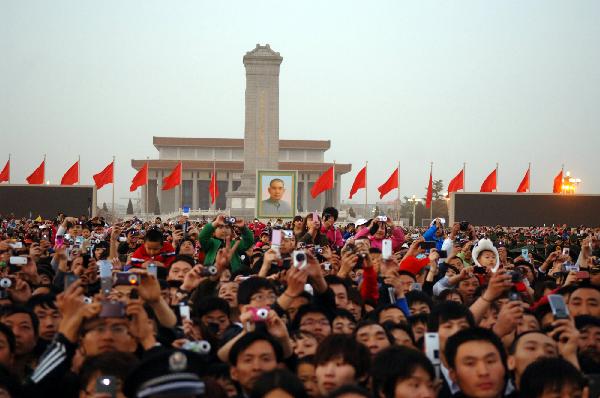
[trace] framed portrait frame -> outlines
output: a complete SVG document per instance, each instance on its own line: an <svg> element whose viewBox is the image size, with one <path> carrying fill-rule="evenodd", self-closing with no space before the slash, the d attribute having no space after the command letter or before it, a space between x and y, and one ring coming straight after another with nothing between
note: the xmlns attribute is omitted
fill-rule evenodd
<svg viewBox="0 0 600 398"><path fill-rule="evenodd" d="M296 215L297 201L297 170L257 170L256 174L257 178L256 205L256 218L278 218L287 219L292 218Z"/></svg>

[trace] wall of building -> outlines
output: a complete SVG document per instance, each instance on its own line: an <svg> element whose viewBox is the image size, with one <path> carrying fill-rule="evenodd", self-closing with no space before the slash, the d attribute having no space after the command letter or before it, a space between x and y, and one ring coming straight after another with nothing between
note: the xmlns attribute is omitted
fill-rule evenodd
<svg viewBox="0 0 600 398"><path fill-rule="evenodd" d="M226 160L243 161L243 149L237 148L215 148L193 147L159 147L159 159L173 159L196 160ZM314 162L324 162L324 150L300 149L281 149L279 153L279 161Z"/></svg>

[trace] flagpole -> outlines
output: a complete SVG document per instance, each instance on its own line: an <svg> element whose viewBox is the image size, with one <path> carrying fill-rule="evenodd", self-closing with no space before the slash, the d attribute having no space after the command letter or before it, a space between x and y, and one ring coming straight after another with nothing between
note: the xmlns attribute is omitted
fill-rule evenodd
<svg viewBox="0 0 600 398"><path fill-rule="evenodd" d="M147 167L146 178L146 191L145 204L146 204L145 208L146 218L149 211L149 204L148 200L149 196L149 158L147 155L146 169Z"/></svg>
<svg viewBox="0 0 600 398"><path fill-rule="evenodd" d="M398 179L397 184L398 182L397 197L397 213L396 217L398 222L399 222L400 216L400 161L398 161Z"/></svg>
<svg viewBox="0 0 600 398"><path fill-rule="evenodd" d="M430 206L430 219L433 219L433 215L432 217L433 211L433 199ZM432 181L432 174L433 162L431 162L430 165L430 175Z"/></svg>
<svg viewBox="0 0 600 398"><path fill-rule="evenodd" d="M498 192L498 179L499 181L498 174L498 170L499 164L497 161L496 166L496 186L495 191Z"/></svg>
<svg viewBox="0 0 600 398"><path fill-rule="evenodd" d="M113 172L112 191L112 206L113 224L116 220L115 209L115 182L114 171L115 161L115 157L113 154Z"/></svg>
<svg viewBox="0 0 600 398"><path fill-rule="evenodd" d="M529 162L528 175L529 173L528 188L528 192L531 193L531 162Z"/></svg>
<svg viewBox="0 0 600 398"><path fill-rule="evenodd" d="M77 183L80 185L81 184L80 181L80 155L78 155L78 179Z"/></svg>
<svg viewBox="0 0 600 398"><path fill-rule="evenodd" d="M366 161L365 164L365 208L364 213L365 211L364 218L367 219L368 219L367 213L368 213L368 182L367 178L368 170L368 161Z"/></svg>
<svg viewBox="0 0 600 398"><path fill-rule="evenodd" d="M466 192L466 162L464 162L463 165L463 192Z"/></svg>

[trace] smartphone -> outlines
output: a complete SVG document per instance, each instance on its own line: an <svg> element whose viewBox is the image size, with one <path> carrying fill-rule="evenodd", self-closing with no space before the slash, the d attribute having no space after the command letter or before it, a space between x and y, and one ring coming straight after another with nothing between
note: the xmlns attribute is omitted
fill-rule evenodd
<svg viewBox="0 0 600 398"><path fill-rule="evenodd" d="M553 314L555 319L569 319L569 314L568 309L562 295L551 294L553 295L548 295L549 303Z"/></svg>
<svg viewBox="0 0 600 398"><path fill-rule="evenodd" d="M116 397L117 387L117 380L115 376L106 376L102 375L104 376L99 376L96 380L96 394L108 394L112 398Z"/></svg>
<svg viewBox="0 0 600 398"><path fill-rule="evenodd" d="M433 248L436 248L436 242L434 241L425 241L419 243L419 247L425 249L425 250L429 250Z"/></svg>
<svg viewBox="0 0 600 398"><path fill-rule="evenodd" d="M529 256L529 253L527 248L522 248L521 251L521 256L526 260L528 260Z"/></svg>
<svg viewBox="0 0 600 398"><path fill-rule="evenodd" d="M11 247L13 249L22 249L23 247L23 243L19 241L20 242L17 242L9 243L9 247Z"/></svg>
<svg viewBox="0 0 600 398"><path fill-rule="evenodd" d="M112 278L112 263L108 260L98 260L97 263L99 271L99 277L102 278Z"/></svg>
<svg viewBox="0 0 600 398"><path fill-rule="evenodd" d="M9 264L20 266L26 265L28 262L28 261L27 257L21 256L11 256L9 262L11 263Z"/></svg>
<svg viewBox="0 0 600 398"><path fill-rule="evenodd" d="M272 247L277 247L277 248L281 245L282 231L280 230L273 230L272 233Z"/></svg>
<svg viewBox="0 0 600 398"><path fill-rule="evenodd" d="M149 263L147 267L147 273L150 275L154 275L152 276L157 277L157 265L154 263Z"/></svg>
<svg viewBox="0 0 600 398"><path fill-rule="evenodd" d="M187 231L188 233L189 225L189 221L186 220L183 225L182 227L183 233L183 238L184 240L188 238Z"/></svg>
<svg viewBox="0 0 600 398"><path fill-rule="evenodd" d="M120 301L103 301L101 304L101 309L99 317L104 318L124 318L126 314L125 311L125 304Z"/></svg>
<svg viewBox="0 0 600 398"><path fill-rule="evenodd" d="M390 239L383 239L382 242L382 258L385 260L390 259L392 256L392 240Z"/></svg>
<svg viewBox="0 0 600 398"><path fill-rule="evenodd" d="M563 256L567 256L570 255L570 249L568 248L563 248L562 250L562 254Z"/></svg>
<svg viewBox="0 0 600 398"><path fill-rule="evenodd" d="M65 273L64 278L64 290L65 290L73 283L79 279L78 276L71 272L67 273Z"/></svg>
<svg viewBox="0 0 600 398"><path fill-rule="evenodd" d="M579 279L589 279L590 277L590 275L588 271L576 271L576 278Z"/></svg>
<svg viewBox="0 0 600 398"><path fill-rule="evenodd" d="M312 218L313 222L317 222L319 221L319 217L317 212L315 212L317 211L313 212Z"/></svg>
<svg viewBox="0 0 600 398"><path fill-rule="evenodd" d="M441 363L440 359L439 344L439 337L438 333L433 333L429 332L425 334L425 351L426 355L431 362L435 366Z"/></svg>
<svg viewBox="0 0 600 398"><path fill-rule="evenodd" d="M413 283L412 282L410 289L412 291L422 291L422 287L420 283L415 283L417 282Z"/></svg>
<svg viewBox="0 0 600 398"><path fill-rule="evenodd" d="M185 319L189 320L191 318L190 313L190 307L187 305L181 305L180 304L179 309L180 316L182 320Z"/></svg>
<svg viewBox="0 0 600 398"><path fill-rule="evenodd" d="M396 303L396 297L395 288L392 286L388 286L387 290L391 305Z"/></svg>
<svg viewBox="0 0 600 398"><path fill-rule="evenodd" d="M508 297L510 302L511 301L521 301L521 296L518 292L514 291L510 291Z"/></svg>

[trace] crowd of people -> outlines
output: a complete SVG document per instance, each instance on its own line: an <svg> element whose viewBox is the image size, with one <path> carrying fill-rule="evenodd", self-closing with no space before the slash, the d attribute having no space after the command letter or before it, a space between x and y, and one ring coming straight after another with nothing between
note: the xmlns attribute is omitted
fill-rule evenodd
<svg viewBox="0 0 600 398"><path fill-rule="evenodd" d="M567 225L512 228L500 226L472 226L467 220L447 226L444 219L435 219L428 228L402 228L386 215L339 224L337 209L329 208L287 221L264 222L220 215L212 220L193 221L183 216L171 221L131 219L108 224L105 219L59 215L53 220L29 220L0 215L0 397L203 397L420 398L447 397L598 398L600 391L600 228Z"/></svg>

